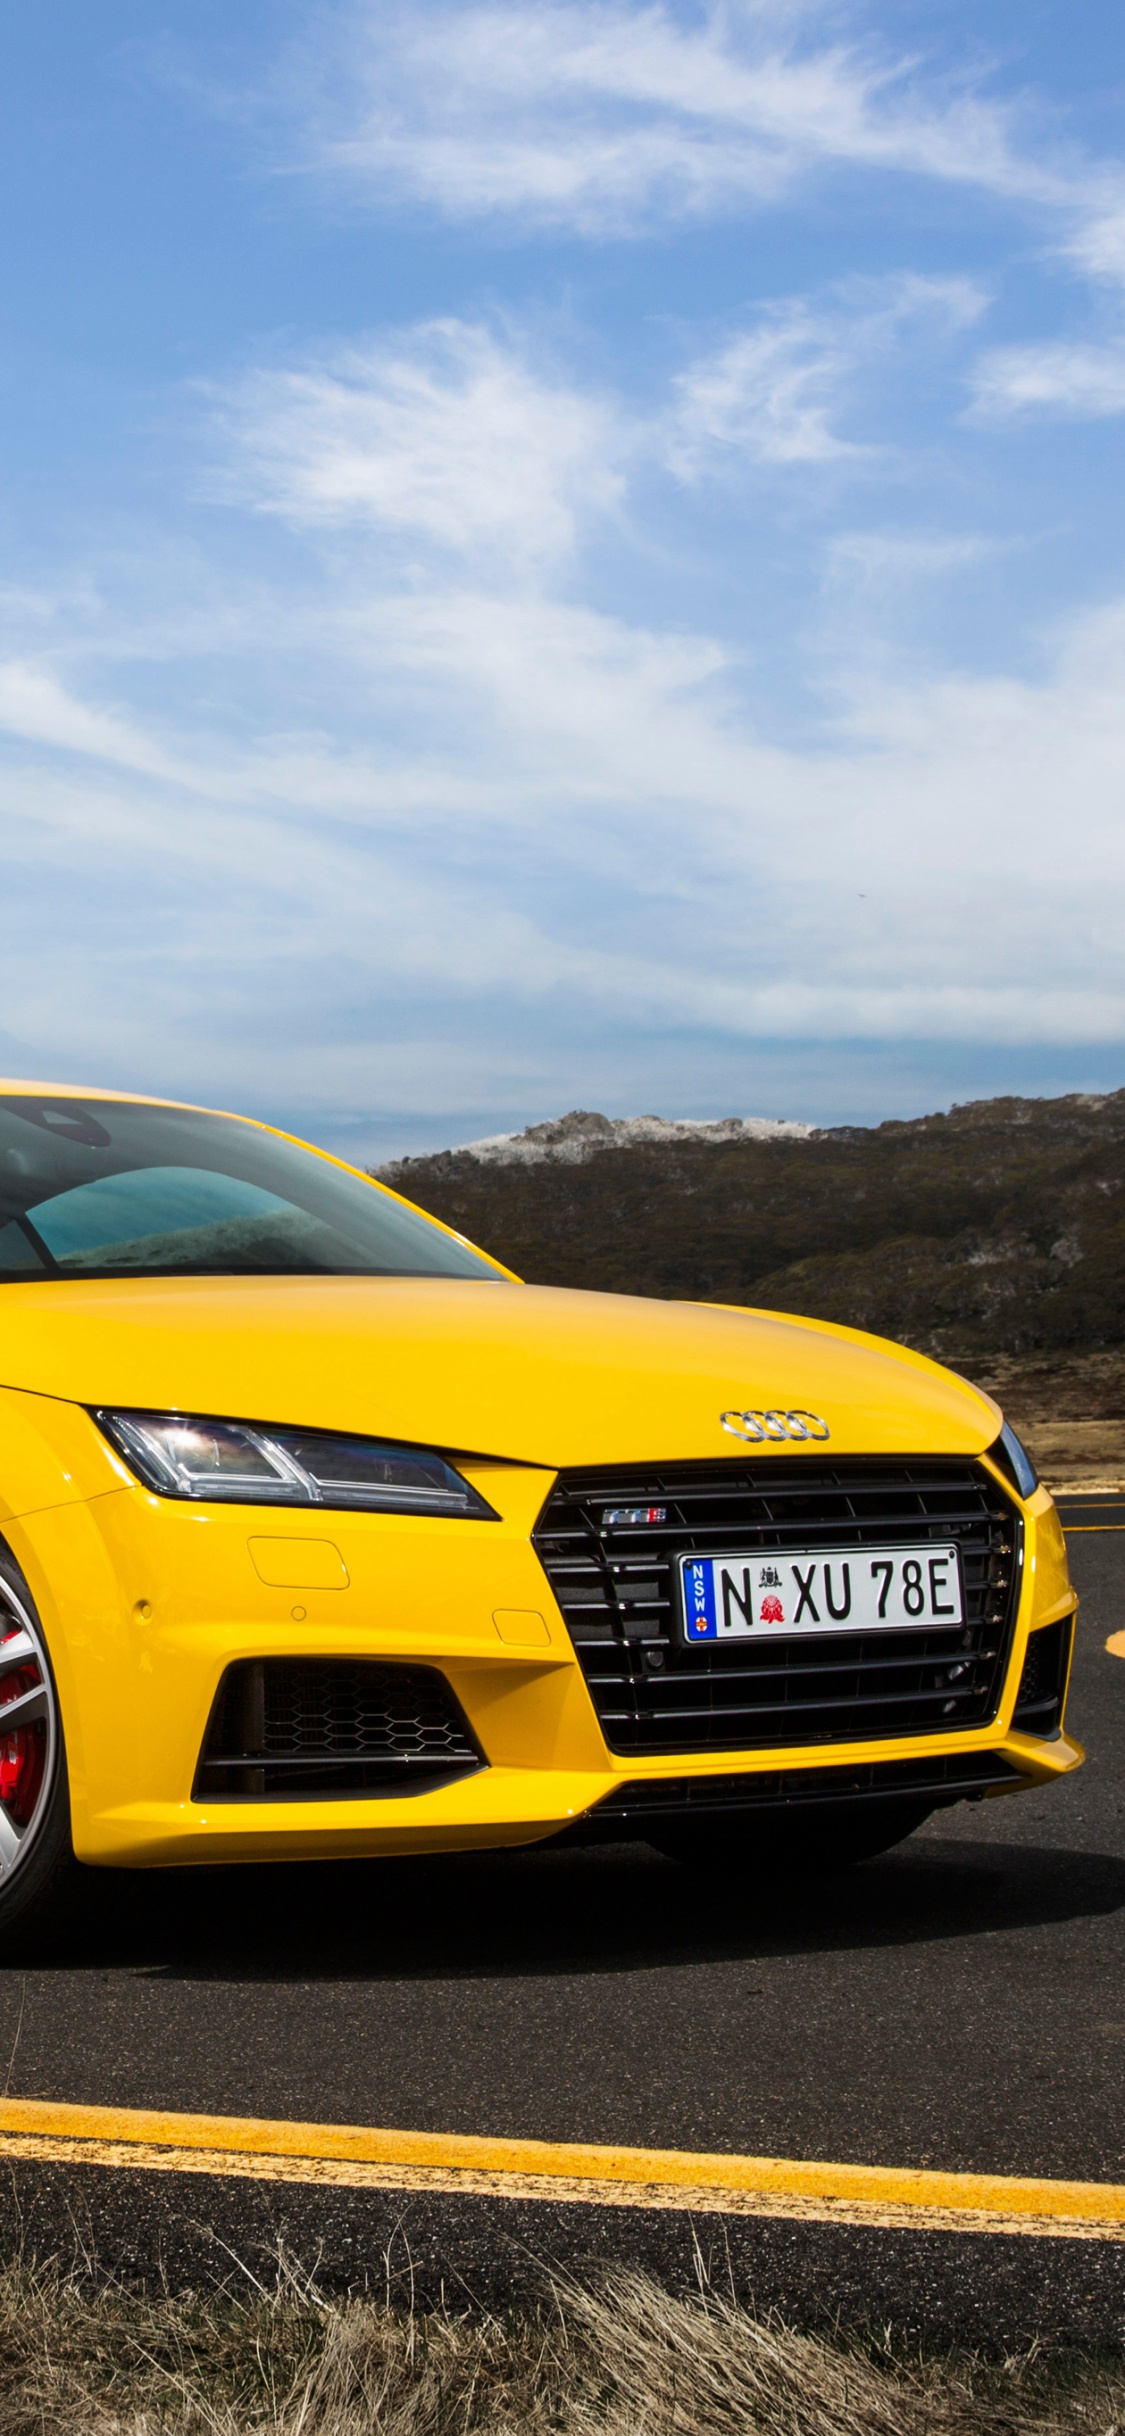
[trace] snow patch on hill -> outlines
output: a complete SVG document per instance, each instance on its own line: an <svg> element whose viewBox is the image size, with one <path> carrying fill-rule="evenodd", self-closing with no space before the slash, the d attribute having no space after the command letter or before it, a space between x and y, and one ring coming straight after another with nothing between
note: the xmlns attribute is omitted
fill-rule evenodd
<svg viewBox="0 0 1125 2436"><path fill-rule="evenodd" d="M458 1155L469 1155L485 1163L508 1165L538 1163L549 1160L579 1164L598 1150L642 1143L673 1143L690 1139L708 1142L808 1139L817 1129L796 1121L734 1116L715 1120L670 1119L649 1115L613 1120L597 1112L574 1110L561 1117L527 1127L524 1132L488 1137L459 1146Z"/></svg>

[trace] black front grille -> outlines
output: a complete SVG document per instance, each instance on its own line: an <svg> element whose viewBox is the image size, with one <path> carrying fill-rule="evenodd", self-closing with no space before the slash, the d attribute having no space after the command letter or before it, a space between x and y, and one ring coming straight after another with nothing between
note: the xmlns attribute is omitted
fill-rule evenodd
<svg viewBox="0 0 1125 2436"><path fill-rule="evenodd" d="M1030 1633L1013 1716L1013 1727L1022 1733L1049 1737L1060 1727L1069 1666L1075 1618L1070 1615L1053 1624Z"/></svg>
<svg viewBox="0 0 1125 2436"><path fill-rule="evenodd" d="M986 1724L998 1711L1018 1596L1023 1523L994 1477L972 1460L780 1457L759 1462L681 1463L561 1474L533 1536L577 1652L608 1746L627 1756L807 1745L957 1731ZM908 1544L929 1538L959 1542L966 1593L966 1623L951 1630L808 1634L758 1643L682 1645L677 1556ZM613 1510L663 1511L663 1520L604 1521Z"/></svg>
<svg viewBox="0 0 1125 2436"><path fill-rule="evenodd" d="M210 1716L195 1779L193 1799L277 1799L403 1795L424 1792L478 1770L486 1762L447 1680L433 1668L337 1658L235 1662L224 1673Z"/></svg>

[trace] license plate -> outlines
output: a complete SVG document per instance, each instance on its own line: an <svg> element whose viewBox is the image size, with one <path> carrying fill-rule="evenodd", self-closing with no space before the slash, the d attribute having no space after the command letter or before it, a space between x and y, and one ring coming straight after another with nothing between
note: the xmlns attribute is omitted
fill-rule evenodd
<svg viewBox="0 0 1125 2436"><path fill-rule="evenodd" d="M958 1547L929 1541L914 1546L822 1548L773 1554L695 1555L681 1558L684 1638L690 1643L786 1637L805 1632L830 1633L952 1629L964 1621Z"/></svg>

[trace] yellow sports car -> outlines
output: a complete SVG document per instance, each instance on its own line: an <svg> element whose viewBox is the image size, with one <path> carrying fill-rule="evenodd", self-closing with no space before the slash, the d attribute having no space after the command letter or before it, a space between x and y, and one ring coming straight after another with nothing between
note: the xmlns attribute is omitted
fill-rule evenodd
<svg viewBox="0 0 1125 2436"><path fill-rule="evenodd" d="M0 1095L0 1927L41 1907L78 1863L125 1866L407 1853L629 1835L676 1854L847 1861L892 1845L936 1808L1048 1781L1082 1762L1063 1720L1075 1605L1054 1505L991 1399L920 1355L838 1326L746 1310L534 1288L357 1170L254 1121L133 1096L7 1082Z"/></svg>

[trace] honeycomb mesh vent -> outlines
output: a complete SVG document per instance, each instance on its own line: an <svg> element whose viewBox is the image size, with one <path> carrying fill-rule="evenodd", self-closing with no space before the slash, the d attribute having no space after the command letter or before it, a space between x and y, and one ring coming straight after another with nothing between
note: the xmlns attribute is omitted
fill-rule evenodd
<svg viewBox="0 0 1125 2436"><path fill-rule="evenodd" d="M445 1677L432 1668L369 1660L304 1658L236 1662L225 1671L212 1709L196 1774L193 1798L286 1799L421 1793L480 1769L485 1763L465 1716Z"/></svg>

